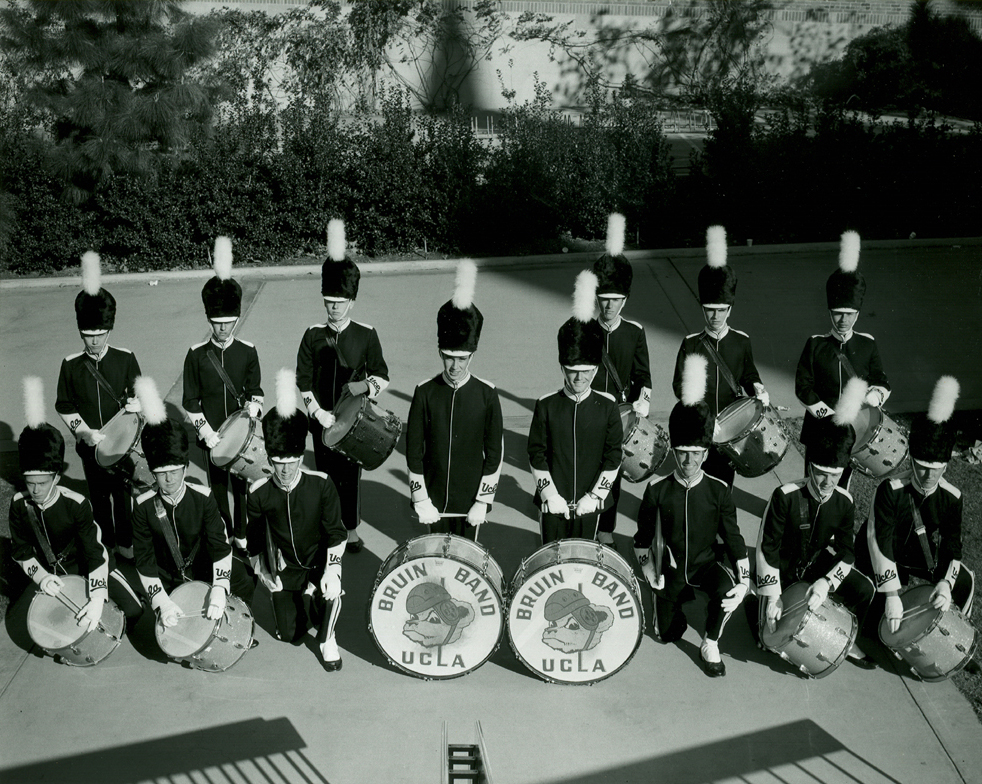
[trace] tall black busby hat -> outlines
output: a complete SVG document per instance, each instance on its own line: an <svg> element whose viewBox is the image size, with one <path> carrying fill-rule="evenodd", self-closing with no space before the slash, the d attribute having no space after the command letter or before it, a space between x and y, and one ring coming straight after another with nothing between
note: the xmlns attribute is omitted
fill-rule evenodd
<svg viewBox="0 0 982 784"><path fill-rule="evenodd" d="M345 255L346 247L344 223L339 219L332 219L328 226L328 257L322 265L322 296L355 300L357 296L360 279L360 272L357 266Z"/></svg>
<svg viewBox="0 0 982 784"><path fill-rule="evenodd" d="M686 357L683 367L681 398L670 413L669 426L670 443L673 448L684 447L710 448L713 440L714 421L709 408L704 399L706 391L708 371L708 362L702 354L693 354Z"/></svg>
<svg viewBox="0 0 982 784"><path fill-rule="evenodd" d="M42 380L37 377L28 377L23 380L24 404L26 425L18 440L18 447L20 470L22 474L60 474L64 471L65 442L61 433L45 421L45 410Z"/></svg>
<svg viewBox="0 0 982 784"><path fill-rule="evenodd" d="M452 299L442 305L437 313L437 327L438 349L446 351L458 351L473 352L477 349L483 324L483 315L473 303L477 272L476 264L467 258L458 262L454 295Z"/></svg>
<svg viewBox="0 0 982 784"><path fill-rule="evenodd" d="M232 251L231 240L227 237L221 236L216 239L214 251L213 264L215 275L204 284L201 295L207 318L211 320L238 318L241 314L241 302L242 294L241 285L231 277L232 261Z"/></svg>
<svg viewBox="0 0 982 784"><path fill-rule="evenodd" d="M829 277L826 284L826 289L828 309L851 309L857 311L861 309L866 289L865 279L858 269L861 239L856 231L848 231L842 234L840 245L839 266Z"/></svg>
<svg viewBox="0 0 982 784"><path fill-rule="evenodd" d="M75 306L77 325L80 331L100 332L113 329L116 315L116 301L110 293L101 287L101 265L99 255L89 250L82 256L82 273L83 289L76 297Z"/></svg>
<svg viewBox="0 0 982 784"><path fill-rule="evenodd" d="M140 401L145 422L140 439L150 472L188 466L189 461L189 437L183 424L168 418L164 404L153 379L142 375L134 383L136 395Z"/></svg>
<svg viewBox="0 0 982 784"><path fill-rule="evenodd" d="M295 372L287 367L278 371L276 379L276 404L265 416L262 423L263 433L267 453L270 458L298 458L304 455L308 425L308 419L298 407L296 401L296 379Z"/></svg>
<svg viewBox="0 0 982 784"><path fill-rule="evenodd" d="M625 225L624 215L613 213L609 216L606 240L606 252L594 264L592 269L598 280L596 296L613 295L629 296L633 279L633 267L623 254Z"/></svg>
<svg viewBox="0 0 982 784"><path fill-rule="evenodd" d="M957 430L952 420L955 404L960 392L959 382L951 376L943 376L936 383L927 413L917 416L913 423L909 440L909 448L912 459L927 463L946 463L950 461L957 435Z"/></svg>
<svg viewBox="0 0 982 784"><path fill-rule="evenodd" d="M585 365L597 366L602 362L603 336L602 328L593 317L597 283L597 278L591 271L583 271L578 275L575 286L573 301L573 316L560 327L558 334L559 361L561 365L569 367Z"/></svg>
<svg viewBox="0 0 982 784"><path fill-rule="evenodd" d="M814 423L814 433L806 447L806 462L825 468L845 468L849 463L856 440L854 425L868 392L868 383L861 378L851 378L847 383L837 403L835 412L832 416L819 419Z"/></svg>
<svg viewBox="0 0 982 784"><path fill-rule="evenodd" d="M736 272L727 264L727 245L725 228L716 224L707 228L707 263L700 270L698 277L699 303L705 306L718 305L732 305L735 301L737 282Z"/></svg>

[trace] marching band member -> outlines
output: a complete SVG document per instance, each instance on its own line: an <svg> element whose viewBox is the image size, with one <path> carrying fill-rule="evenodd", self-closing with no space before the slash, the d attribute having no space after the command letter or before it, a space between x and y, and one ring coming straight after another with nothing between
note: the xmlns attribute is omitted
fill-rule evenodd
<svg viewBox="0 0 982 784"><path fill-rule="evenodd" d="M305 638L310 625L318 626L317 640L325 669L330 672L341 669L342 663L334 632L341 606L341 580L342 560L347 538L341 518L341 505L333 481L326 474L306 470L301 466L308 425L296 402L296 377L290 369L281 369L276 378L276 406L263 418L263 432L273 476L256 481L249 487L248 510L248 549L254 569L271 593L277 638L287 642L298 642ZM309 610L305 608L305 597L309 602Z"/></svg>
<svg viewBox="0 0 982 784"><path fill-rule="evenodd" d="M573 315L558 331L559 362L564 378L563 389L540 398L535 405L528 440L528 455L536 484L535 501L540 510L542 544L568 537L595 539L599 512L609 503L609 494L621 462L623 432L617 405L609 394L594 391L590 385L602 360L603 334L592 314L598 278L591 272L583 271L577 278L574 295Z"/></svg>
<svg viewBox="0 0 982 784"><path fill-rule="evenodd" d="M725 676L725 666L720 657L719 640L726 622L743 600L749 588L750 572L747 550L739 529L731 488L722 480L704 472L703 468L712 440L714 419L705 400L708 366L707 359L695 353L685 360L680 401L670 414L669 435L677 468L671 475L652 481L646 489L640 508L634 546L643 574L655 591L656 630L661 641L666 644L682 638L688 624L681 607L697 587L708 595L706 626L700 649L704 671L711 677ZM738 575L737 581L720 561L714 548L717 537L721 538Z"/></svg>
<svg viewBox="0 0 982 784"><path fill-rule="evenodd" d="M218 431L227 418L243 408L247 408L250 417L257 418L262 414L263 395L258 352L253 344L232 336L241 313L241 286L231 277L232 261L231 240L227 237L218 237L215 242L214 259L215 276L206 282L200 294L212 334L209 340L191 347L185 359L183 377L183 406L203 445L207 456L221 441ZM247 483L244 478L231 474L207 459L207 466L210 485L230 538L240 547L245 546L246 500ZM232 508L228 501L231 488Z"/></svg>
<svg viewBox="0 0 982 784"><path fill-rule="evenodd" d="M707 262L699 272L698 281L699 298L707 326L703 331L686 336L679 349L673 381L673 390L677 398L681 399L684 366L687 357L697 354L707 358L711 374L707 390L706 401L713 419L744 394L758 397L765 407L769 405L769 396L761 382L753 357L750 337L745 333L728 326L737 288L737 275L727 263L727 250L725 229L721 226L712 226L707 229ZM705 472L732 486L735 476L735 471L727 456L711 443L704 467Z"/></svg>
<svg viewBox="0 0 982 784"><path fill-rule="evenodd" d="M971 612L974 595L974 575L962 562L962 492L943 478L958 434L952 416L960 385L954 377L946 376L937 381L927 413L916 418L911 429L909 444L912 467L910 474L881 482L877 488L872 513L857 536L857 566L872 575L878 592L876 608L870 617L878 622L882 604L892 633L899 629L903 613L899 589L914 577L936 584L931 600L935 608L945 611L953 604L968 616Z"/></svg>
<svg viewBox="0 0 982 784"><path fill-rule="evenodd" d="M634 411L642 418L648 417L652 385L646 336L642 324L623 318L621 314L630 294L633 277L633 267L623 254L625 223L624 215L614 213L609 216L605 254L594 263L593 270L598 279L597 300L599 311L598 321L603 331L604 340L602 362L591 385L593 389L614 395L619 404L630 403ZM622 478L619 471L610 492L611 504L600 514L598 539L602 544L612 545Z"/></svg>
<svg viewBox="0 0 982 784"><path fill-rule="evenodd" d="M455 290L452 299L442 305L437 314L437 338L439 354L444 368L443 373L416 386L410 409L406 435L406 449L411 502L420 522L429 526L433 533L449 533L474 539L494 500L503 460L503 424L499 397L495 385L471 375L469 368L479 342L484 317L473 302L477 268L473 261L463 260L458 264Z"/></svg>
<svg viewBox="0 0 982 784"><path fill-rule="evenodd" d="M847 231L841 236L839 266L829 277L826 284L827 303L833 330L823 335L814 335L808 339L798 362L795 380L796 396L806 409L800 439L806 450L819 419L832 416L848 379L855 377L865 380L870 387L864 405L881 408L890 395L890 387L875 340L871 335L853 331L866 291L865 279L858 269L860 238L855 231ZM847 488L852 469L847 464L841 476L842 485Z"/></svg>
<svg viewBox="0 0 982 784"><path fill-rule="evenodd" d="M139 403L134 397L133 384L141 369L132 351L109 346L109 338L115 323L116 302L111 293L102 288L99 256L90 250L82 258L83 289L77 296L75 302L76 319L84 350L66 357L61 364L57 388L56 410L76 438L76 450L81 458L95 519L101 528L105 544L127 558L133 558L130 514L131 500L128 486L122 475L101 466L96 460L95 447L106 437L100 431L120 410L139 411Z"/></svg>
<svg viewBox="0 0 982 784"><path fill-rule="evenodd" d="M101 619L106 599L111 598L123 611L131 626L143 612L141 601L120 572L114 568L113 557L102 543L100 528L95 524L90 503L84 496L61 486L59 482L64 468L65 442L60 432L45 421L42 381L39 377L24 378L24 395L27 424L18 440L19 462L26 489L15 493L10 503L9 519L13 558L42 592L54 596L64 587L61 575L86 575L89 600L77 613L78 624L88 631L95 629Z"/></svg>
<svg viewBox="0 0 982 784"><path fill-rule="evenodd" d="M772 631L784 610L781 598L782 587L798 581L811 583L807 593L809 609L816 610L831 593L856 616L861 629L874 592L872 582L854 566L854 502L848 491L841 486L840 477L850 458L856 435L851 426L868 392L867 384L860 379L850 379L844 389L834 416L816 420L806 452L807 475L804 479L784 485L773 492L764 513L758 535L756 553L758 594L762 597L760 629L765 622ZM866 669L876 668L854 644L846 656L851 662Z"/></svg>
<svg viewBox="0 0 982 784"><path fill-rule="evenodd" d="M141 444L157 487L136 498L133 522L135 561L140 580L161 623L168 627L175 626L182 616L181 608L170 598L170 592L185 581L196 580L211 584L205 616L212 620L222 618L230 590L249 604L252 599L255 584L244 566L233 557L216 501L209 488L185 482L189 458L189 438L183 424L167 418L165 408L153 379L141 376L136 381L136 390L141 402L146 422L141 437Z"/></svg>
<svg viewBox="0 0 982 784"><path fill-rule="evenodd" d="M356 530L360 520L360 467L358 463L324 445L321 434L335 422L334 410L343 395L365 394L374 399L389 385L388 372L377 332L372 326L350 320L350 314L359 290L360 271L353 261L346 257L344 223L336 219L330 222L328 229L328 258L322 266L322 294L328 318L327 322L309 327L301 340L297 360L297 382L309 416L317 470L327 473L332 479L341 500L342 517L347 533L347 550L354 553L361 552L364 543Z"/></svg>

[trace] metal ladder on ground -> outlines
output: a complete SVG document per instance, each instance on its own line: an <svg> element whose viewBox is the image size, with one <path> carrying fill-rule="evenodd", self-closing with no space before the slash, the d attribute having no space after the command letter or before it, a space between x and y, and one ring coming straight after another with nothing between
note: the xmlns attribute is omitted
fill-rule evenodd
<svg viewBox="0 0 982 784"><path fill-rule="evenodd" d="M441 771L441 784L493 784L483 733L480 722L476 722L477 744L449 743L449 734L447 722L443 722L443 730Z"/></svg>

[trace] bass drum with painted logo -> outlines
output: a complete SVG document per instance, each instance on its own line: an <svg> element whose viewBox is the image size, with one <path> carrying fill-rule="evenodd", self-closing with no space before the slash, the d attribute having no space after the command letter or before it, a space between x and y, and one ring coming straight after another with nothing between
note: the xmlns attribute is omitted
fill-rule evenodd
<svg viewBox="0 0 982 784"><path fill-rule="evenodd" d="M369 630L377 645L392 665L409 674L424 679L449 679L468 674L482 665L498 649L504 628L504 578L501 568L483 545L449 534L429 534L412 539L394 549L378 571L369 608Z"/></svg>
<svg viewBox="0 0 982 784"><path fill-rule="evenodd" d="M510 643L517 657L531 670L547 681L569 684L592 684L610 677L627 665L639 647L644 632L644 614L638 582L631 566L616 551L597 542L583 539L564 539L545 545L523 561L511 583L508 625Z"/></svg>

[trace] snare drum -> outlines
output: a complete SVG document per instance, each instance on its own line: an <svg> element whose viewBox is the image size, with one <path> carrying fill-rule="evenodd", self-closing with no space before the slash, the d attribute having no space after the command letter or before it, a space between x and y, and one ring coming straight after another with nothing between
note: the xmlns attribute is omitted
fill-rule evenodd
<svg viewBox="0 0 982 784"><path fill-rule="evenodd" d="M259 421L249 416L247 409L242 409L228 417L219 429L220 443L210 451L210 458L213 464L245 479L250 483L271 475L272 469L268 462L264 439Z"/></svg>
<svg viewBox="0 0 982 784"><path fill-rule="evenodd" d="M372 470L379 467L395 448L402 430L402 422L395 414L380 407L370 398L365 395L345 397L334 410L336 422L323 432L322 438L324 445L338 451L357 463L366 470Z"/></svg>
<svg viewBox="0 0 982 784"><path fill-rule="evenodd" d="M903 607L903 619L897 632L890 632L886 616L879 623L879 637L897 658L907 663L913 674L922 680L932 682L944 680L966 666L975 654L978 643L975 629L962 613L953 604L945 613L933 607L929 600L934 589L933 585L918 585L905 590L900 596Z"/></svg>
<svg viewBox="0 0 982 784"><path fill-rule="evenodd" d="M79 575L61 576L64 586L58 596L50 596L40 591L33 598L28 610L28 630L33 641L50 655L55 656L68 665L84 667L98 664L110 655L120 644L125 628L125 615L112 600L107 600L98 626L90 632L84 631L75 618L78 611L88 603L87 581Z"/></svg>
<svg viewBox="0 0 982 784"><path fill-rule="evenodd" d="M782 426L780 416L772 407L764 407L758 398L741 398L725 408L717 417L717 431L713 438L716 446L729 457L737 473L744 477L758 477L775 468L785 456L790 444Z"/></svg>
<svg viewBox="0 0 982 784"><path fill-rule="evenodd" d="M874 477L881 477L898 468L908 455L908 441L902 430L882 409L864 406L860 411L853 425L857 435L856 441L852 451L851 460L856 469Z"/></svg>
<svg viewBox="0 0 982 784"><path fill-rule="evenodd" d="M182 617L174 627L166 627L158 620L155 626L156 639L162 651L170 658L188 662L192 668L212 672L224 671L235 665L254 644L254 620L245 601L229 593L225 610L221 619L211 620L205 617L211 585L203 582L191 581L180 585L170 593L170 597L181 610Z"/></svg>
<svg viewBox="0 0 982 784"><path fill-rule="evenodd" d="M593 684L611 676L627 665L639 647L644 629L644 617L638 582L631 567L617 552L594 541L582 539L563 539L543 546L522 562L511 583L508 628L510 643L517 657L531 670L547 681L568 684Z"/></svg>
<svg viewBox="0 0 982 784"><path fill-rule="evenodd" d="M829 675L844 661L858 634L858 623L854 614L830 597L816 611L808 610L806 595L810 584L806 582L797 582L788 587L781 595L784 610L772 633L764 623L760 634L762 643L770 650L778 654L808 677L817 679Z"/></svg>
<svg viewBox="0 0 982 784"><path fill-rule="evenodd" d="M637 483L646 481L658 470L669 452L669 438L663 427L647 418L642 418L635 412L630 404L623 404L619 407L624 436L622 447L623 458L621 467L624 478L631 482Z"/></svg>
<svg viewBox="0 0 982 784"><path fill-rule="evenodd" d="M502 571L487 549L478 543L449 534L428 534L407 541L389 555L377 574L369 611L369 630L381 651L394 666L412 675L426 679L448 679L467 674L481 666L498 648L504 627L503 610L504 580Z"/></svg>
<svg viewBox="0 0 982 784"><path fill-rule="evenodd" d="M140 437L144 424L144 420L141 414L122 409L99 431L106 437L95 446L95 459L99 465L120 475L129 483L134 494L139 494L152 487L154 480L140 443Z"/></svg>

